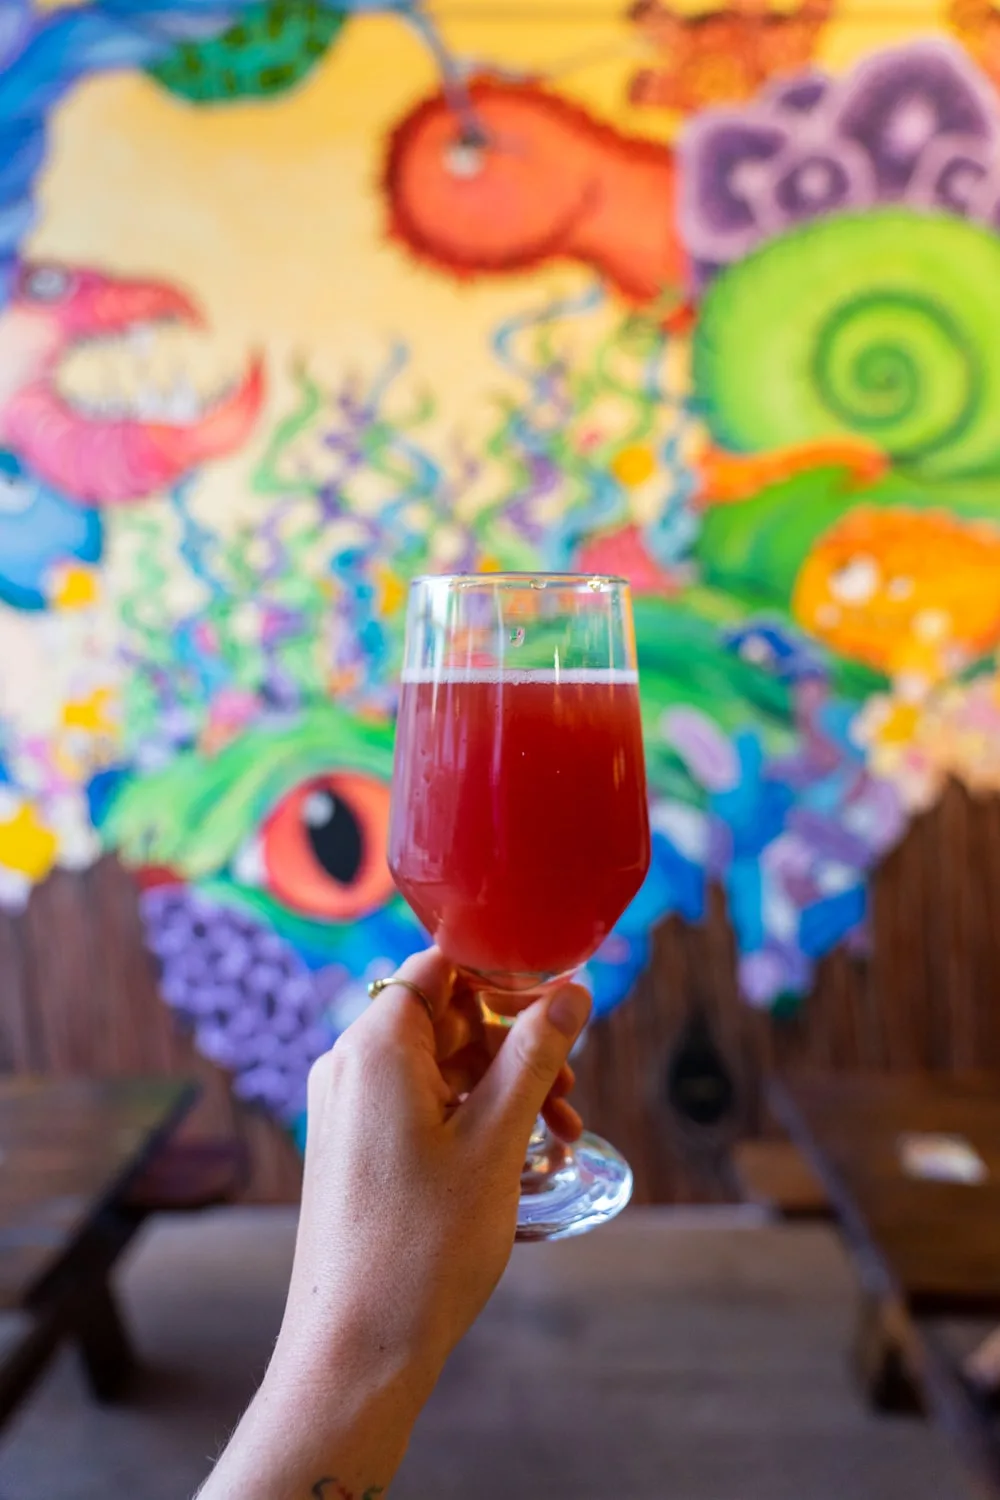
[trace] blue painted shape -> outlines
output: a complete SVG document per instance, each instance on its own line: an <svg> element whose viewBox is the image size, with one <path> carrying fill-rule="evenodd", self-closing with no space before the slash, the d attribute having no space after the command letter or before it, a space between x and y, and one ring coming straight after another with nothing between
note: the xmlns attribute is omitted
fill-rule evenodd
<svg viewBox="0 0 1000 1500"><path fill-rule="evenodd" d="M747 660L755 662L780 680L792 683L815 677L825 678L827 674L824 664L809 641L792 631L785 623L769 619L749 620L738 628L726 632L724 638L726 645Z"/></svg>
<svg viewBox="0 0 1000 1500"><path fill-rule="evenodd" d="M627 937L619 936L613 951L613 957L605 960L598 956L587 964L587 976L593 997L593 1013L596 1018L610 1013L625 999L649 962L651 947L648 932L638 932Z"/></svg>
<svg viewBox="0 0 1000 1500"><path fill-rule="evenodd" d="M16 194L27 193L36 175L44 162L46 146L44 127L39 120L14 120L0 121L0 139L4 153L0 161L0 201L9 202Z"/></svg>
<svg viewBox="0 0 1000 1500"><path fill-rule="evenodd" d="M99 562L103 548L103 526L98 510L74 503L30 473L13 453L0 449L0 601L19 609L38 610L46 608L45 577L52 564L69 559L87 563Z"/></svg>
<svg viewBox="0 0 1000 1500"><path fill-rule="evenodd" d="M809 958L818 958L829 951L854 928L864 921L867 910L867 893L865 887L860 884L834 896L825 898L805 908L800 916L799 947Z"/></svg>
<svg viewBox="0 0 1000 1500"><path fill-rule="evenodd" d="M704 916L706 893L706 880L704 868L682 854L663 834L653 833L651 866L646 881L621 922L630 931L656 923L667 912L675 912L686 921L699 922Z"/></svg>
<svg viewBox="0 0 1000 1500"><path fill-rule="evenodd" d="M107 767L97 772L86 785L85 791L92 825L99 829L102 825L107 812L121 786L130 779L131 769L126 765Z"/></svg>
<svg viewBox="0 0 1000 1500"><path fill-rule="evenodd" d="M363 974L374 960L384 959L395 965L401 964L410 955L428 946L431 940L407 907L398 900L338 930L337 937L336 960L352 974ZM311 967L322 967L323 963L310 963L310 955L302 954Z"/></svg>
<svg viewBox="0 0 1000 1500"><path fill-rule="evenodd" d="M762 876L761 867L755 856L735 859L728 872L725 883L729 906L729 912L741 953L752 953L762 948L764 940Z"/></svg>
<svg viewBox="0 0 1000 1500"><path fill-rule="evenodd" d="M858 705L853 702L837 699L829 699L818 709L817 722L824 733L834 740L852 762L859 764L864 762L864 753L861 747L851 736L851 727L856 716Z"/></svg>
<svg viewBox="0 0 1000 1500"><path fill-rule="evenodd" d="M296 1146L302 1155L305 1151L308 1118L306 1111L302 1109L289 1124L289 1129Z"/></svg>
<svg viewBox="0 0 1000 1500"><path fill-rule="evenodd" d="M788 812L795 800L794 791L788 785L766 776L763 752L756 735L750 731L736 735L735 744L741 768L739 783L730 790L713 794L710 800L710 809L727 824L732 834L734 859L759 854L783 829Z"/></svg>
<svg viewBox="0 0 1000 1500"><path fill-rule="evenodd" d="M594 1013L598 1016L608 1013L624 1000L648 963L651 949L650 936L652 929L667 915L676 914L691 923L703 920L706 897L706 874L702 867L679 852L665 835L654 831L650 869L643 885L598 953L585 967L594 999Z"/></svg>

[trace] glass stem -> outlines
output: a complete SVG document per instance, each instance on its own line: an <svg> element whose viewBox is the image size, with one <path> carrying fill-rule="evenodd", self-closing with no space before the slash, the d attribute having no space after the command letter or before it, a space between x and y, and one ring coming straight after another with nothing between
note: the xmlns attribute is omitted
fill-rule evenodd
<svg viewBox="0 0 1000 1500"><path fill-rule="evenodd" d="M557 1172L563 1170L572 1159L572 1150L550 1132L543 1119L540 1115L536 1120L535 1127L529 1140L522 1176L522 1194L529 1194L542 1190L547 1179Z"/></svg>

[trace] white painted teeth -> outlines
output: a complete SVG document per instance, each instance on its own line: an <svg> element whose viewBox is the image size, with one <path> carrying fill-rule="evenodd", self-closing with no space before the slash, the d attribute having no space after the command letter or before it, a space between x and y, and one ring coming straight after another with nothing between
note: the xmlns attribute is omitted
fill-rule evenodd
<svg viewBox="0 0 1000 1500"><path fill-rule="evenodd" d="M111 422L125 420L182 427L193 425L231 397L236 386L230 378L208 391L196 363L193 370L169 369L173 348L159 338L160 323L140 322L106 339L77 340L76 349L87 348L83 366L73 363L56 378L64 398L86 420ZM187 357L178 350L178 362Z"/></svg>
<svg viewBox="0 0 1000 1500"><path fill-rule="evenodd" d="M140 359L145 360L149 358L153 350L155 335L153 327L148 324L135 324L128 329L128 340L134 352Z"/></svg>
<svg viewBox="0 0 1000 1500"><path fill-rule="evenodd" d="M166 414L168 419L180 423L188 423L193 421L200 415L201 405L197 391L187 377L181 376L176 380L167 400Z"/></svg>
<svg viewBox="0 0 1000 1500"><path fill-rule="evenodd" d="M97 403L96 413L106 418L128 417L147 422L160 422L183 425L193 422L201 415L204 406L195 388L187 378L178 378L170 390L161 390L149 384L143 384L127 398Z"/></svg>
<svg viewBox="0 0 1000 1500"><path fill-rule="evenodd" d="M131 414L145 420L152 420L158 418L161 412L161 399L160 392L154 387L145 384L139 387L133 398Z"/></svg>

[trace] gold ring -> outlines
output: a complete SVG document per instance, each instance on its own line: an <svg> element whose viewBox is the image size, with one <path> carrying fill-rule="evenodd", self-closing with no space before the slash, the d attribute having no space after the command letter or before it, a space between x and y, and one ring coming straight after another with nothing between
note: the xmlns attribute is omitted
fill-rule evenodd
<svg viewBox="0 0 1000 1500"><path fill-rule="evenodd" d="M393 976L373 980L368 984L367 989L370 1000L374 1000L390 986L396 986L403 987L421 1001L432 1024L435 1020L433 1007L431 1001L419 986L406 978Z"/></svg>

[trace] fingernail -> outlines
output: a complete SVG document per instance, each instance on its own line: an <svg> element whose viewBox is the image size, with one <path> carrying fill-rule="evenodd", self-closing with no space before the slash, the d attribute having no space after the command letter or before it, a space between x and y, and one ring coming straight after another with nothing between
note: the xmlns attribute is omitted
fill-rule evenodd
<svg viewBox="0 0 1000 1500"><path fill-rule="evenodd" d="M547 1015L550 1022L560 1033L568 1037L576 1037L586 1022L590 1012L591 1002L589 995L578 986L568 986L557 991L548 1006Z"/></svg>

